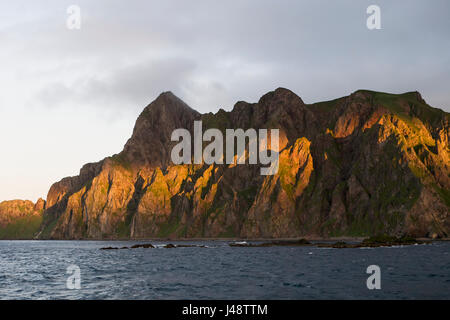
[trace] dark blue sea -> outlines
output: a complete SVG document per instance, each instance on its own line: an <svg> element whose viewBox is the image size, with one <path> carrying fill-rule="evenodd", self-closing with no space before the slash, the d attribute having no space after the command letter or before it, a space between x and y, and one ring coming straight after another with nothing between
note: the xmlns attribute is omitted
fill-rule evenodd
<svg viewBox="0 0 450 320"><path fill-rule="evenodd" d="M427 245L422 245L364 249L335 249L311 247L266 247L252 248L229 247L226 241L169 242L176 244L204 244L208 248L161 248L169 241L151 241L160 247L152 249L98 250L102 247L122 247L144 242L128 241L0 241L0 299L226 299L450 299L450 242L437 242ZM368 265L379 265L381 272L381 289L368 290L366 281L369 276L366 272ZM69 289L67 283L69 277L74 276L73 270L67 268L74 264L79 270L80 289ZM70 283L76 283L72 277Z"/></svg>

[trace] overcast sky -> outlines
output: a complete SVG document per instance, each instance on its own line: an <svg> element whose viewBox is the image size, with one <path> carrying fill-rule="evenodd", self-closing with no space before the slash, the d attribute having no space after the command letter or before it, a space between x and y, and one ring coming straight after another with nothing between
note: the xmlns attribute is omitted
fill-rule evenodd
<svg viewBox="0 0 450 320"><path fill-rule="evenodd" d="M144 107L163 91L171 91L200 112L216 112L220 107L230 111L237 100L256 102L262 94L281 86L293 90L307 103L336 98L362 88L398 93L419 90L427 102L446 111L450 111L450 2L446 0L423 1L341 0L317 1L243 0L115 1L111 0L67 1L0 1L0 135L2 143L0 174L0 200L45 198L51 184L66 176L78 174L80 166L119 152L131 134L135 120ZM66 27L67 9L72 3L81 7L81 30L70 30ZM372 3L381 7L381 30L368 30L366 9Z"/></svg>

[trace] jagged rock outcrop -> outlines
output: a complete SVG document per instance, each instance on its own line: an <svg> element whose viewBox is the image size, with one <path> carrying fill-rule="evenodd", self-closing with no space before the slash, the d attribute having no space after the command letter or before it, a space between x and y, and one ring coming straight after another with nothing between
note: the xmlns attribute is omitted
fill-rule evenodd
<svg viewBox="0 0 450 320"><path fill-rule="evenodd" d="M33 202L26 200L20 200L4 201L0 203L0 239L31 239L39 229L42 222L43 213L45 209L46 203L43 199L39 198L35 205Z"/></svg>
<svg viewBox="0 0 450 320"><path fill-rule="evenodd" d="M121 153L82 168L79 176L66 178L50 187L43 222L37 236L42 239L189 237L248 237L360 236L384 233L395 235L409 234L413 236L448 236L450 232L449 114L428 106L418 92L397 95L361 90L340 99L308 105L290 90L280 88L263 96L257 103L238 102L230 113L221 109L217 113L199 114L171 93L163 93L142 112L137 121L132 136ZM202 120L203 129L217 128L224 132L226 128L278 128L280 132L280 164L278 173L272 176L260 176L260 165L174 165L169 158L174 143L170 140L173 129L185 128L192 132L194 120Z"/></svg>

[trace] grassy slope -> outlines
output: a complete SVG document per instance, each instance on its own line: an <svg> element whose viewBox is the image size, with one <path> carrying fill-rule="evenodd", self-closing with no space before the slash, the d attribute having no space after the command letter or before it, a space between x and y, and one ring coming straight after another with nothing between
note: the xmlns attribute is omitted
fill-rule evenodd
<svg viewBox="0 0 450 320"><path fill-rule="evenodd" d="M42 220L42 215L31 215L29 216L21 217L12 223L0 228L0 239L32 239L38 230L41 224Z"/></svg>

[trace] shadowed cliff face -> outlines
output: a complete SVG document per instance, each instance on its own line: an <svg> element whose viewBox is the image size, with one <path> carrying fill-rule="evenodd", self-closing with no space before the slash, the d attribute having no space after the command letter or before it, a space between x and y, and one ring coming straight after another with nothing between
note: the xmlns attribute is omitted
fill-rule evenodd
<svg viewBox="0 0 450 320"><path fill-rule="evenodd" d="M238 102L230 112L221 110L214 114L199 114L171 93L163 93L142 112L137 121L132 136L121 153L98 162L84 166L77 177L65 178L51 187L42 225L37 234L38 238L71 239L85 238L206 237L249 237L359 236L383 233L398 235L406 233L416 236L450 235L450 187L449 114L428 106L417 92L396 95L367 91L358 91L349 96L331 101L307 105L291 91L280 88L263 96L258 103ZM226 128L280 129L280 163L278 173L272 176L260 176L260 165L173 165L169 157L175 143L170 141L173 129L185 128L192 132L194 120L202 120L203 129L217 128L224 132Z"/></svg>
<svg viewBox="0 0 450 320"><path fill-rule="evenodd" d="M159 96L156 100L146 107L137 120L133 132L132 136L127 142L121 155L121 159L133 167L138 170L143 167L153 168L160 167L166 168L171 162L170 157L172 146L176 144L171 142L171 135L173 131L178 128L184 128L192 130L195 119L200 118L200 114L194 110L170 92L165 92Z"/></svg>

